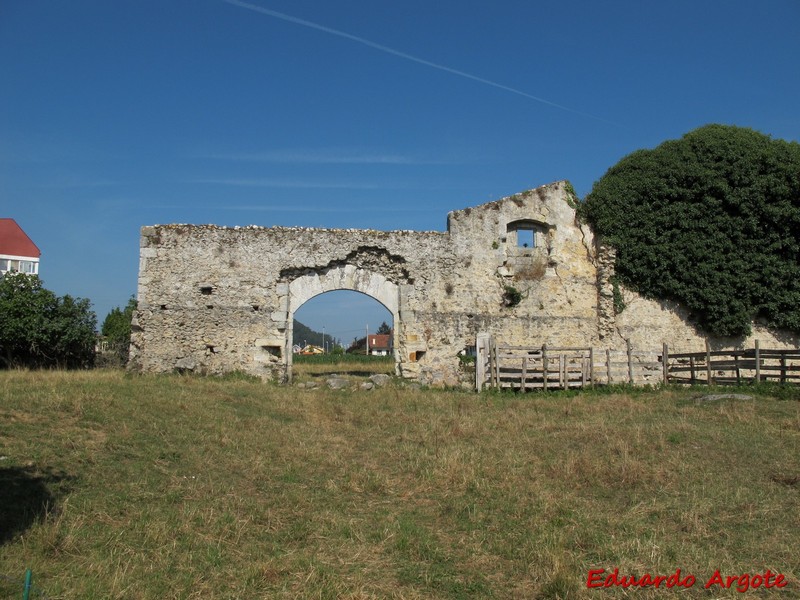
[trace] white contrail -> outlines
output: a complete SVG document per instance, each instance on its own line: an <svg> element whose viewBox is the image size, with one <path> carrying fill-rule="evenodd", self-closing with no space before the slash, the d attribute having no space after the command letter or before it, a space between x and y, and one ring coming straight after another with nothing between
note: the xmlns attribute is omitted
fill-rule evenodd
<svg viewBox="0 0 800 600"><path fill-rule="evenodd" d="M221 0L226 3L302 26L317 30L362 44L385 53L389 54L433 68L516 94L535 101L572 113L613 124L615 123L594 115L576 110L508 86L411 55L351 34L263 7L238 0Z"/></svg>

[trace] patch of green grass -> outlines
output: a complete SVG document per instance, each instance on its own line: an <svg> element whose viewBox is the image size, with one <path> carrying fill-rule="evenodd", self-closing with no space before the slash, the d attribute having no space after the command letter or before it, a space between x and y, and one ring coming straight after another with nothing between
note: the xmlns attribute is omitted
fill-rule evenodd
<svg viewBox="0 0 800 600"><path fill-rule="evenodd" d="M619 568L621 574L694 573L699 582L680 597L739 597L723 589L709 595L700 584L717 569L726 574L780 570L790 583L781 591L759 590L753 597L790 598L800 593L796 545L800 529L800 403L756 385L753 400L696 401L707 389L655 388L519 395L388 388L366 392L335 392L266 384L240 377L134 376L112 371L64 373L0 372L0 513L1 522L17 526L0 544L0 576L22 577L29 566L44 597L60 598L627 598L633 593L623 588L587 590L588 570ZM675 591L636 589L637 599L669 598ZM24 503L12 490L29 492Z"/></svg>
<svg viewBox="0 0 800 600"><path fill-rule="evenodd" d="M293 360L293 382L299 382L318 381L334 374L360 380L364 380L372 374L383 373L391 375L395 375L395 360L393 356L371 356L347 354L342 355L329 354L325 355L294 355Z"/></svg>

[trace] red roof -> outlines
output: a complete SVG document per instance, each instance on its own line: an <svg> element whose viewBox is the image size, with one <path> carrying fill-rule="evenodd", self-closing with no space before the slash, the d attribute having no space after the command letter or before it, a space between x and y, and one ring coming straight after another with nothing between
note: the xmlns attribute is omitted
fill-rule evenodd
<svg viewBox="0 0 800 600"><path fill-rule="evenodd" d="M13 219L9 218L0 218L0 254L23 257L38 258L41 256L41 252L38 248Z"/></svg>
<svg viewBox="0 0 800 600"><path fill-rule="evenodd" d="M391 336L387 334L369 334L369 345L370 349L389 349L391 346Z"/></svg>

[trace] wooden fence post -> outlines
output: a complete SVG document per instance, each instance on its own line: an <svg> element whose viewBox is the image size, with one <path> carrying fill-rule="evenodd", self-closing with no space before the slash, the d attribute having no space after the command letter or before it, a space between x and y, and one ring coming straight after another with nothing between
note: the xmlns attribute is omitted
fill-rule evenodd
<svg viewBox="0 0 800 600"><path fill-rule="evenodd" d="M589 347L589 373L588 375L589 385L594 385L593 366L593 347ZM585 386L586 381L582 382Z"/></svg>
<svg viewBox="0 0 800 600"><path fill-rule="evenodd" d="M494 388L497 386L496 373L496 350L495 341L493 337L489 340L489 369L490 387Z"/></svg>
<svg viewBox="0 0 800 600"><path fill-rule="evenodd" d="M662 354L662 362L663 378L663 382L665 385L669 383L668 358L668 347L667 343L663 343Z"/></svg>
<svg viewBox="0 0 800 600"><path fill-rule="evenodd" d="M633 385L633 375L632 352L632 346L629 338L626 340L627 352L628 378L628 383Z"/></svg>
<svg viewBox="0 0 800 600"><path fill-rule="evenodd" d="M478 392L482 391L485 377L485 366L484 359L486 355L485 352L485 337L480 333L476 335L476 374L475 372L476 380L476 389Z"/></svg>
<svg viewBox="0 0 800 600"><path fill-rule="evenodd" d="M756 382L761 382L760 366L761 368L760 361L760 349L759 340L755 340L755 374L756 372L755 378Z"/></svg>
<svg viewBox="0 0 800 600"><path fill-rule="evenodd" d="M521 393L525 393L526 389L527 361L528 363L527 357L522 357L522 375L520 389Z"/></svg>
<svg viewBox="0 0 800 600"><path fill-rule="evenodd" d="M711 357L710 344L707 338L705 341L706 349L706 367L707 381L707 385L712 385L711 362Z"/></svg>
<svg viewBox="0 0 800 600"><path fill-rule="evenodd" d="M548 386L548 363L546 345L545 343L542 347L543 374L543 390L547 392Z"/></svg>
<svg viewBox="0 0 800 600"><path fill-rule="evenodd" d="M607 377L607 384L610 385L612 384L612 375L610 355L610 349L606 348L606 355Z"/></svg>

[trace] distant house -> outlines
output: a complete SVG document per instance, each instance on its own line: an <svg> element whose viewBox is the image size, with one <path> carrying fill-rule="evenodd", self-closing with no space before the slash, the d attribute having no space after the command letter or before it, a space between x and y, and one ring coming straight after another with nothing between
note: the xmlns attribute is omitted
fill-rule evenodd
<svg viewBox="0 0 800 600"><path fill-rule="evenodd" d="M324 354L325 353L323 348L311 344L307 344L300 352L301 354L306 355Z"/></svg>
<svg viewBox="0 0 800 600"><path fill-rule="evenodd" d="M392 353L392 334L371 334L368 336L369 354L371 355L382 356L386 356Z"/></svg>
<svg viewBox="0 0 800 600"><path fill-rule="evenodd" d="M29 274L38 275L41 252L38 248L16 222L10 218L0 218L0 275L10 272L20 272Z"/></svg>

